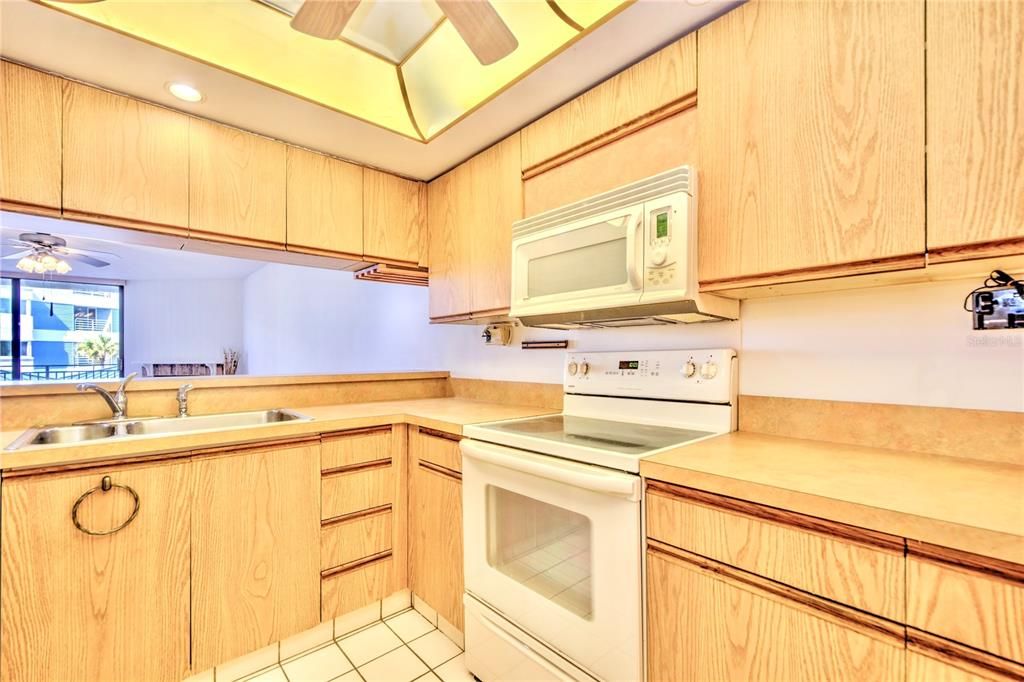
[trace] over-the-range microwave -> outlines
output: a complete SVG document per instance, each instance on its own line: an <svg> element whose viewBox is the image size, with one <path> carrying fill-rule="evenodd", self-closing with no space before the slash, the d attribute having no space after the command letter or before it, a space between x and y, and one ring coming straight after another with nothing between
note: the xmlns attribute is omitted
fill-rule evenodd
<svg viewBox="0 0 1024 682"><path fill-rule="evenodd" d="M638 326L737 319L739 306L737 301L698 293L696 234L696 175L691 166L682 166L624 186L514 223L512 242L512 291L511 314L527 326L557 328Z"/></svg>

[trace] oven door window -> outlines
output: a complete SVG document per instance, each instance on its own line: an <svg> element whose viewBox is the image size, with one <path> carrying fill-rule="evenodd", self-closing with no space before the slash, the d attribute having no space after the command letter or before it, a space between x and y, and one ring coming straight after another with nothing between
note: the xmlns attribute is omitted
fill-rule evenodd
<svg viewBox="0 0 1024 682"><path fill-rule="evenodd" d="M563 608L589 621L592 617L593 605L591 589L591 524L588 518L577 513L488 484L486 493L487 505L487 561L490 566Z"/></svg>

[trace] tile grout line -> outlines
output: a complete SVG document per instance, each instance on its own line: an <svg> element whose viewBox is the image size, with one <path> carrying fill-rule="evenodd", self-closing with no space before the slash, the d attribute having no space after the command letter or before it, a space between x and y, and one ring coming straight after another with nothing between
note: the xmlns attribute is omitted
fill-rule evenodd
<svg viewBox="0 0 1024 682"><path fill-rule="evenodd" d="M433 671L430 665L425 662L408 644L394 629L390 627L386 621L384 623L386 627L393 632L398 639L403 642L403 646L409 650L417 660L419 660L427 669L428 674ZM431 627L433 628L422 636L424 636L437 629L439 629L435 627ZM423 618L422 614L418 614L422 618ZM421 675L414 679L418 679L418 677L423 677ZM423 619L429 623L425 618Z"/></svg>

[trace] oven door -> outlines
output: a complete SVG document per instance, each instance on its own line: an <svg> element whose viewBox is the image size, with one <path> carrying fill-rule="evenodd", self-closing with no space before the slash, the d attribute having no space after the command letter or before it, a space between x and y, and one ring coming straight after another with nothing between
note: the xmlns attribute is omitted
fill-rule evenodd
<svg viewBox="0 0 1024 682"><path fill-rule="evenodd" d="M512 238L512 316L573 311L635 304L640 301L644 285L644 207L640 205L617 209L611 212Z"/></svg>
<svg viewBox="0 0 1024 682"><path fill-rule="evenodd" d="M638 476L465 438L461 443L463 458L463 506L466 591L536 639L601 680L634 680L642 677L641 624L641 480Z"/></svg>

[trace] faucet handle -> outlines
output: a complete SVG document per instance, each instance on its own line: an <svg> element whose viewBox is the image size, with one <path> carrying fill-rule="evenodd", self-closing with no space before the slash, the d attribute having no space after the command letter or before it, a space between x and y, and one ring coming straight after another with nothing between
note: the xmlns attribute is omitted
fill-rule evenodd
<svg viewBox="0 0 1024 682"><path fill-rule="evenodd" d="M178 389L178 399L183 400L189 391L193 390L194 386L191 384L182 384Z"/></svg>
<svg viewBox="0 0 1024 682"><path fill-rule="evenodd" d="M138 376L138 372L132 372L124 377L121 383L121 387L122 389L128 385L128 383Z"/></svg>

